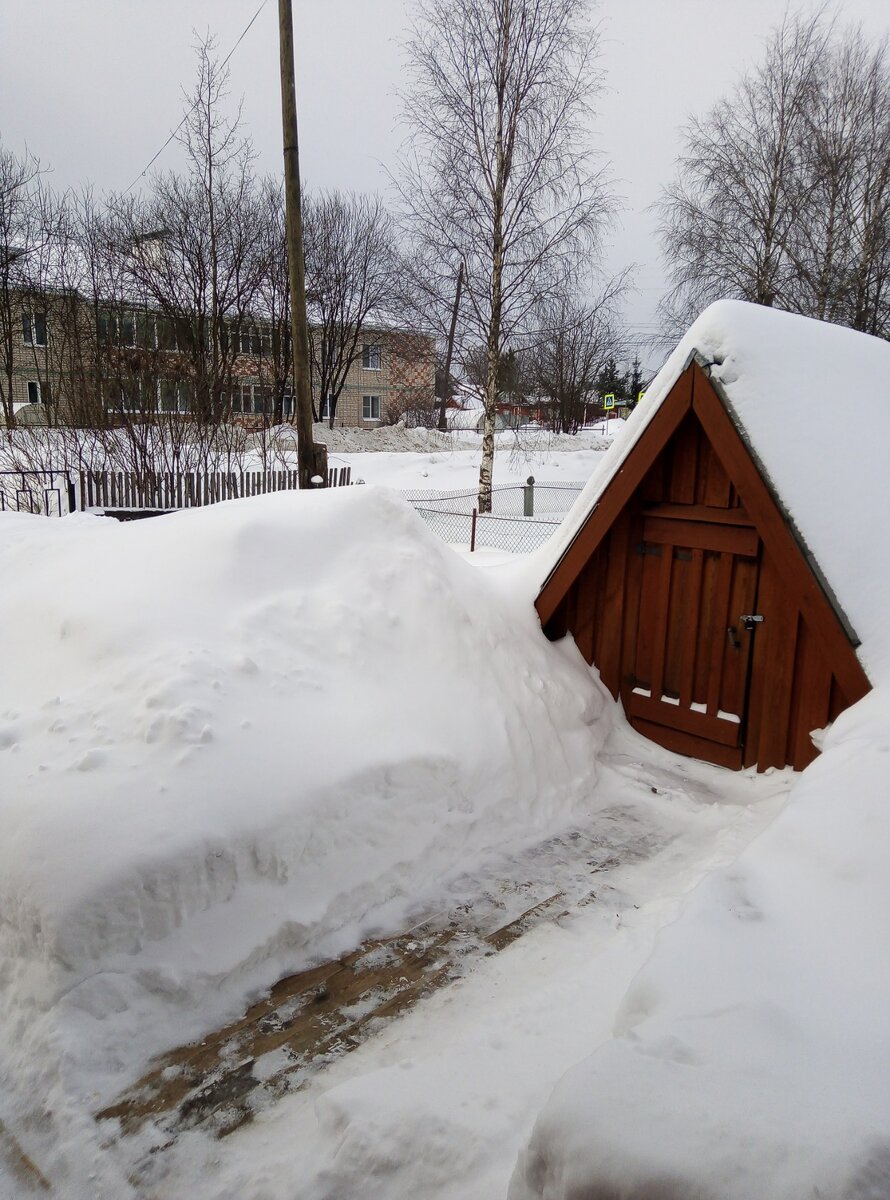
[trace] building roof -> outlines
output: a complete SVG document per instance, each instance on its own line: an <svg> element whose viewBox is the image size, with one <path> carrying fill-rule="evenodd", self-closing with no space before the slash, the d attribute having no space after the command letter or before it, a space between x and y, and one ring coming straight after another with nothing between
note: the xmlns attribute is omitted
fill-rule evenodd
<svg viewBox="0 0 890 1200"><path fill-rule="evenodd" d="M726 300L710 306L694 323L665 364L556 535L534 558L540 586L550 575L685 369L696 359L707 372L849 633L860 645L859 656L873 683L890 674L890 624L886 613L890 584L890 526L883 518L890 446L890 343L844 328L751 304Z"/></svg>

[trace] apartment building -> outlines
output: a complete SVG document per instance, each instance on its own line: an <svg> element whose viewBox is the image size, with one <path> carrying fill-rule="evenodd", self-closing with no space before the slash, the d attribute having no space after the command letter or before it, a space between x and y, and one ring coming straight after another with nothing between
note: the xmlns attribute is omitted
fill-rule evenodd
<svg viewBox="0 0 890 1200"><path fill-rule="evenodd" d="M255 425L293 416L292 386L284 371L280 340L272 324L251 318L225 323L216 336L217 353L213 356L210 338L187 313L173 320L148 309L114 307L91 302L74 292L16 295L0 322L0 424L11 410L17 424L87 424L156 413L187 417L211 408L240 424ZM360 331L356 354L335 408L335 425L371 429L404 413L433 405L435 385L435 341L423 332L374 326ZM332 404L315 389L314 404L320 420L329 420Z"/></svg>

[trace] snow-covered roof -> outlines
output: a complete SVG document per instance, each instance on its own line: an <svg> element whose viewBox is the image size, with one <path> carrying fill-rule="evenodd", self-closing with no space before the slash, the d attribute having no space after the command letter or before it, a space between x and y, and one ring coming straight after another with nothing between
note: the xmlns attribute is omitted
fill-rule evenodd
<svg viewBox="0 0 890 1200"><path fill-rule="evenodd" d="M739 301L724 300L711 305L690 328L659 373L558 532L534 558L539 586L545 582L693 357L705 367L814 566L836 598L840 612L861 641L860 659L873 682L890 671L890 642L885 613L890 580L890 526L881 520L890 443L890 343L849 329Z"/></svg>
<svg viewBox="0 0 890 1200"><path fill-rule="evenodd" d="M556 563L693 356L710 365L710 375L778 499L863 642L858 652L875 688L821 734L822 753L796 781L779 817L736 860L725 863L693 890L622 1000L611 1039L566 1075L545 1106L512 1180L508 1200L566 1200L580 1196L719 1197L723 1200L791 1200L818 1195L830 1200L871 1200L890 1196L890 1032L890 963L882 951L890 938L890 807L890 670L890 634L885 610L890 581L890 530L884 514L885 460L890 439L890 344L849 330L741 303L724 301L710 307L685 335L554 541L535 562L542 581Z"/></svg>
<svg viewBox="0 0 890 1200"><path fill-rule="evenodd" d="M447 422L449 430L477 430L484 417L484 410L477 408L469 409L447 409L446 414Z"/></svg>

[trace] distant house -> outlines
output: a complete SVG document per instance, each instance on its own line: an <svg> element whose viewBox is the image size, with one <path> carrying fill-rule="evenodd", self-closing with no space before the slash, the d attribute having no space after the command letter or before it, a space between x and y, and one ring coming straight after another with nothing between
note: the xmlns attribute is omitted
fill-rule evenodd
<svg viewBox="0 0 890 1200"><path fill-rule="evenodd" d="M726 301L714 305L696 322L664 367L543 557L543 583L536 604L544 630L552 640L569 633L639 732L672 750L734 768L804 767L817 753L810 736L869 691L868 632L885 603L869 606L869 558L890 551L890 546L874 543L874 522L883 522L890 427L890 344L849 330L751 305ZM841 400L854 393L861 433L843 418Z"/></svg>

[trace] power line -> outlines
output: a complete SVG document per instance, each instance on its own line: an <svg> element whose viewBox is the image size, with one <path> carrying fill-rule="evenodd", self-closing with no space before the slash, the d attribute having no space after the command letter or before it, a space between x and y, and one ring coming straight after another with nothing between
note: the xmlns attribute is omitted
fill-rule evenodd
<svg viewBox="0 0 890 1200"><path fill-rule="evenodd" d="M124 191L125 195L134 187L153 165L167 147L174 139L197 105L197 101L187 109L179 123L158 151L149 162L127 187ZM247 25L244 29L231 49L220 65L220 69L225 67L248 32L268 2L268 0L263 0Z"/></svg>

